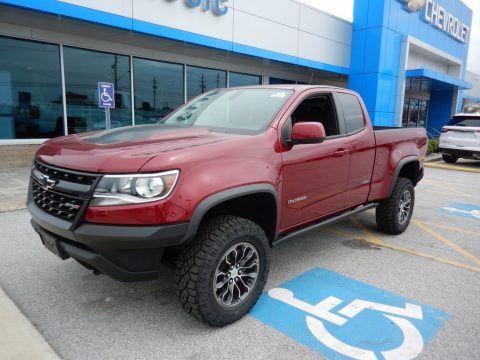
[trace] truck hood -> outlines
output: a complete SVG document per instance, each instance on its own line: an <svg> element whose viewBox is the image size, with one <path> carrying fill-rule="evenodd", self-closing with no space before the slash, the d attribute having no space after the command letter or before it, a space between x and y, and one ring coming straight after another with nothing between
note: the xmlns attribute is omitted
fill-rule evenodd
<svg viewBox="0 0 480 360"><path fill-rule="evenodd" d="M137 172L151 159L163 153L170 152L222 142L240 135L213 133L206 129L201 128L181 127L156 124L123 128L79 135L72 135L51 140L41 146L36 155L39 160L55 166L88 172L115 173Z"/></svg>

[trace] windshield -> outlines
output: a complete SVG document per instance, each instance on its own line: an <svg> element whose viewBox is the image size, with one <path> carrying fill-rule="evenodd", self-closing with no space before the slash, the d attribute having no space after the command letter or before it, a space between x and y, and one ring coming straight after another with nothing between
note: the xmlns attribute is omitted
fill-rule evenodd
<svg viewBox="0 0 480 360"><path fill-rule="evenodd" d="M289 98L293 94L293 90L277 89L233 89L229 90L215 90L207 93L197 98L171 114L160 122L164 124L207 128L212 131L239 134L257 134L266 129L276 114Z"/></svg>
<svg viewBox="0 0 480 360"><path fill-rule="evenodd" d="M478 116L464 116L454 117L449 121L447 125L450 126L474 127L480 127L480 115L476 115Z"/></svg>

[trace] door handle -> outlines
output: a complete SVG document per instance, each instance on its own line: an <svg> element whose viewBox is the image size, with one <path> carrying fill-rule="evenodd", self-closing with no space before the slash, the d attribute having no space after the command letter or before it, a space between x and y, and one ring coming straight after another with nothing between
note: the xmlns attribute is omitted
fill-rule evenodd
<svg viewBox="0 0 480 360"><path fill-rule="evenodd" d="M341 157L348 154L349 152L349 150L340 149L340 150L335 151L334 154L335 157Z"/></svg>

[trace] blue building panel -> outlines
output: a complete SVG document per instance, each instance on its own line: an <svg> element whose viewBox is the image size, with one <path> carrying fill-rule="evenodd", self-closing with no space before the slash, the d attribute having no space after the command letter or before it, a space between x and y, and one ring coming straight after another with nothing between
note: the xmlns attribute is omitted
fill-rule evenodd
<svg viewBox="0 0 480 360"><path fill-rule="evenodd" d="M369 111L373 110L374 112L376 109L377 98L378 78L378 73L371 73L367 74L362 74L362 89L352 89L360 93L364 101L366 106ZM348 87L351 87L350 82Z"/></svg>
<svg viewBox="0 0 480 360"><path fill-rule="evenodd" d="M352 25L353 27L353 31L365 29L367 28L368 21L368 4L364 4L367 5L367 6L354 6L353 15L354 20Z"/></svg>
<svg viewBox="0 0 480 360"><path fill-rule="evenodd" d="M384 38L383 29L385 28L379 27L375 27L366 29L366 41L365 45L364 66L363 73L374 73L379 72L380 65L381 59L384 55L382 51L382 44L387 40ZM357 44L351 47L357 47Z"/></svg>
<svg viewBox="0 0 480 360"><path fill-rule="evenodd" d="M364 73L364 64L366 47L367 31L366 29L362 29L358 30L354 30L352 34L352 43L357 45L351 47L351 59L359 59L355 61L351 61L350 66L350 77L354 74Z"/></svg>
<svg viewBox="0 0 480 360"><path fill-rule="evenodd" d="M382 112L378 111L376 112L370 113L371 118L375 118L375 125L378 126L398 126L399 121L395 117L395 113L393 112Z"/></svg>
<svg viewBox="0 0 480 360"><path fill-rule="evenodd" d="M348 80L348 85L349 89L351 89L359 93L364 93L364 87L363 89L364 79L364 74L350 74ZM363 97L364 102L365 101L365 97Z"/></svg>
<svg viewBox="0 0 480 360"><path fill-rule="evenodd" d="M450 117L451 109L454 98L455 86L462 88L468 87L467 83L463 81L468 50L468 45L462 42L426 21L427 5L432 6L432 2L426 2L422 8L407 9L407 1L399 0L355 0L354 9L354 33L351 54L351 76L356 75L353 79L349 80L349 86L360 93L364 99L365 103L375 125L396 125L400 122L395 117L395 110L399 108L397 101L401 101L401 97L397 97L398 78L405 76L404 69L400 66L408 59L402 59L402 39L409 36L452 56L461 60L463 64L461 77L457 78L437 72L427 68L416 70L406 76L426 77L449 85L440 89L438 94L432 94L433 99L430 104L431 109L436 106L435 110L429 112L429 125L437 128ZM440 5L467 26L471 27L472 11L462 3L457 0L436 0L435 3ZM363 78L359 72L363 65ZM438 112L444 112L441 117Z"/></svg>
<svg viewBox="0 0 480 360"><path fill-rule="evenodd" d="M389 29L384 29L385 37L385 46L386 50L383 55L383 61L379 70L380 72L396 76L398 75L398 71L400 64L401 48L402 36L398 33Z"/></svg>
<svg viewBox="0 0 480 360"><path fill-rule="evenodd" d="M430 103L427 121L427 132L434 137L438 137L441 127L449 121L452 105L452 98L454 94L454 86L433 80L431 84L432 91L430 97Z"/></svg>
<svg viewBox="0 0 480 360"><path fill-rule="evenodd" d="M388 7L388 1L382 0L371 0L368 7L367 6L368 11L367 16L367 24L366 28L383 27L388 19L388 12L384 10Z"/></svg>
<svg viewBox="0 0 480 360"><path fill-rule="evenodd" d="M392 75L383 73L378 73L378 89L376 106L376 110L380 112L395 112L396 97L397 89L397 77Z"/></svg>

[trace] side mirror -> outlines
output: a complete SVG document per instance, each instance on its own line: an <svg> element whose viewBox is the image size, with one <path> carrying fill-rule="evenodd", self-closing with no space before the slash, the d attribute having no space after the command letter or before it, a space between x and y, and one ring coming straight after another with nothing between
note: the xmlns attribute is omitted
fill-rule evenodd
<svg viewBox="0 0 480 360"><path fill-rule="evenodd" d="M325 139L326 135L324 127L321 123L315 122L298 122L293 125L291 139L291 145L300 144L306 144L321 143Z"/></svg>

